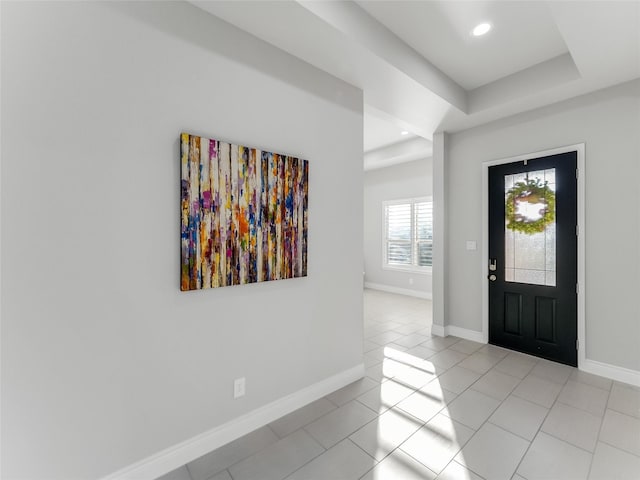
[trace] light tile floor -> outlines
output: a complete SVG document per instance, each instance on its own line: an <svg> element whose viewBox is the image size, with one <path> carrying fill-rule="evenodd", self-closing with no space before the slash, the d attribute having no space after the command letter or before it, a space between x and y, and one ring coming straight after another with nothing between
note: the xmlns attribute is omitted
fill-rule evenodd
<svg viewBox="0 0 640 480"><path fill-rule="evenodd" d="M640 389L582 372L577 369L499 348L453 337L441 338L430 335L431 305L429 301L365 289L364 298L364 358L366 377L162 477L162 480L403 480L426 479L455 480L574 480L640 480Z"/></svg>

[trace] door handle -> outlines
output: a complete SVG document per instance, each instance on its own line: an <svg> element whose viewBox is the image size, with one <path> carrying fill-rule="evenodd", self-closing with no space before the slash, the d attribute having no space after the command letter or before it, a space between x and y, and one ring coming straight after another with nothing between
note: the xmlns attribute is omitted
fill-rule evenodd
<svg viewBox="0 0 640 480"><path fill-rule="evenodd" d="M491 272L487 277L490 281L495 282L497 279L497 277L493 272L497 271L497 259L495 258L490 258L489 261L489 271Z"/></svg>

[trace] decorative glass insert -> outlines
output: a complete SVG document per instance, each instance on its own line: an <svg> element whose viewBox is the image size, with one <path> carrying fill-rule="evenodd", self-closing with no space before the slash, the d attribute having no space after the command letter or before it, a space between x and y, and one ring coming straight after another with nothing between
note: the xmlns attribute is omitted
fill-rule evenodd
<svg viewBox="0 0 640 480"><path fill-rule="evenodd" d="M556 286L556 233L555 210L555 168L509 175L505 175L505 281L550 286Z"/></svg>

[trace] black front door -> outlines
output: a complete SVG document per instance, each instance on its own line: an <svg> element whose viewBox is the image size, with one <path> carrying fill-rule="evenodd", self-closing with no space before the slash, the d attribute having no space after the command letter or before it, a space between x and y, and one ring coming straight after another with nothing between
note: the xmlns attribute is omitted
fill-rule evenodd
<svg viewBox="0 0 640 480"><path fill-rule="evenodd" d="M577 367L577 154L575 151L489 167L489 259L488 271L489 293L489 343L567 364Z"/></svg>

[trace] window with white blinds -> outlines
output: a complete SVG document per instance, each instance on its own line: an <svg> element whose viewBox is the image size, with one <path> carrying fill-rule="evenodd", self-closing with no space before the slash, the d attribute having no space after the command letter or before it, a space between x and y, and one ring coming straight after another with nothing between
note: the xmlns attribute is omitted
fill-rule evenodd
<svg viewBox="0 0 640 480"><path fill-rule="evenodd" d="M384 243L383 250L384 254L383 263L385 268L393 268L415 270L429 269L432 265L433 228L432 211L432 201L427 198L394 201L390 202L384 202Z"/></svg>

